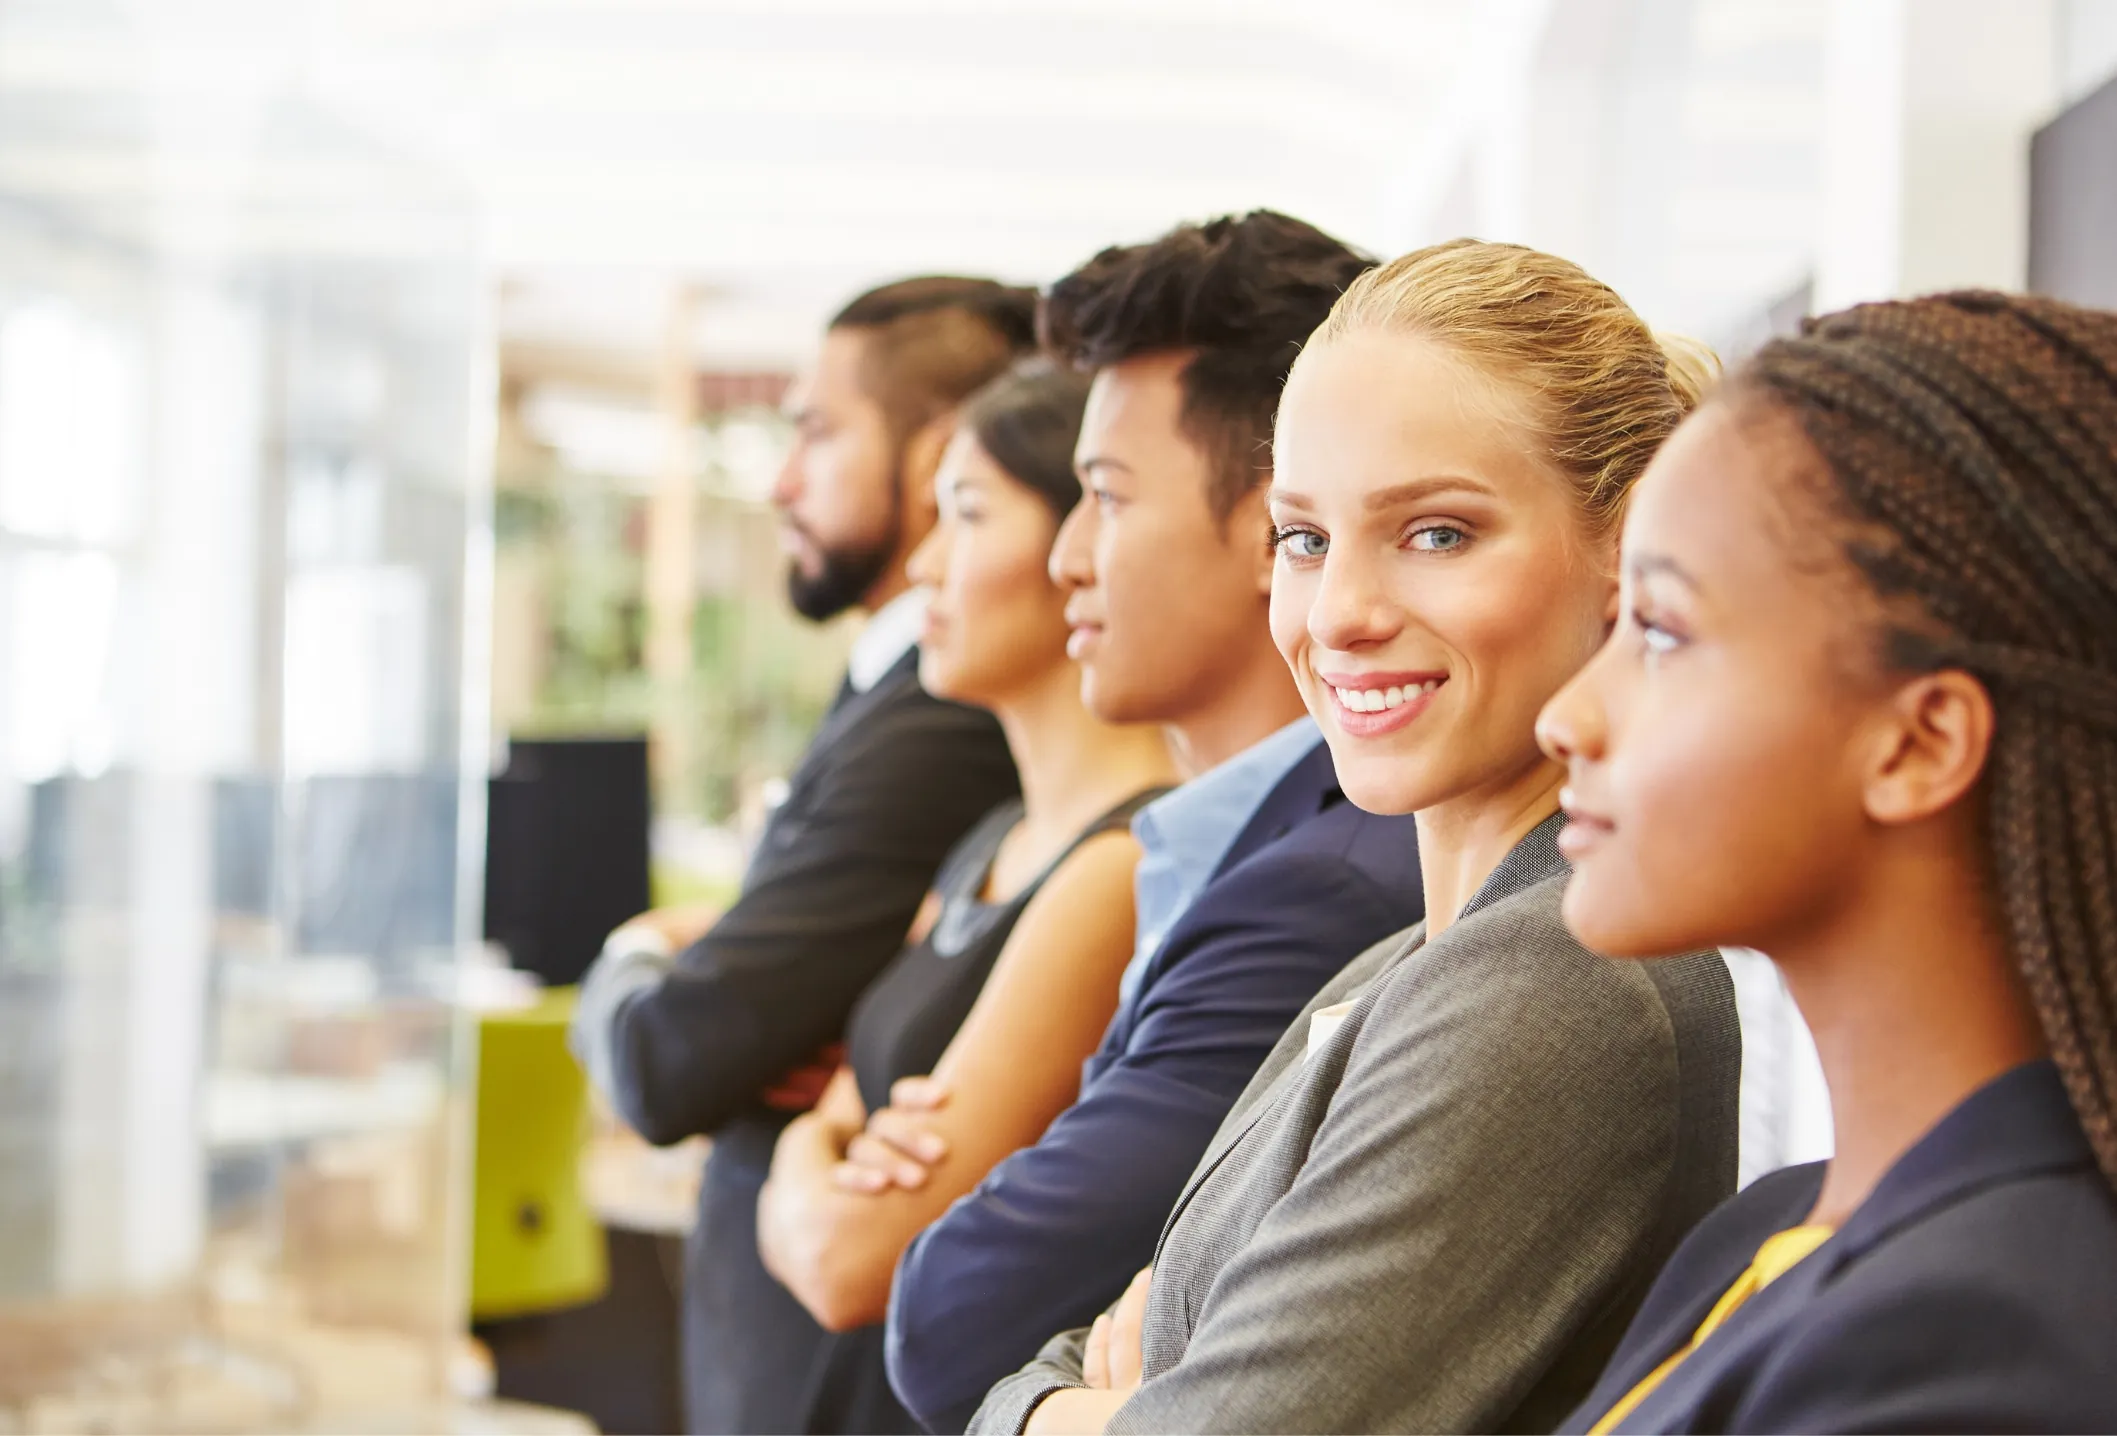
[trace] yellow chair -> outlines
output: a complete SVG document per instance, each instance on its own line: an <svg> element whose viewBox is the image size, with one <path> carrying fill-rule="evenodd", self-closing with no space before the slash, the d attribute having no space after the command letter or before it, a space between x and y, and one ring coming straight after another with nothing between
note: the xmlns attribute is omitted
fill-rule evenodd
<svg viewBox="0 0 2117 1436"><path fill-rule="evenodd" d="M586 1080L565 1044L576 990L547 990L531 1008L482 1015L479 1025L473 1200L471 1314L474 1321L523 1315L592 1301L608 1287L608 1265L603 1231L582 1196L578 1165L588 1118Z"/></svg>

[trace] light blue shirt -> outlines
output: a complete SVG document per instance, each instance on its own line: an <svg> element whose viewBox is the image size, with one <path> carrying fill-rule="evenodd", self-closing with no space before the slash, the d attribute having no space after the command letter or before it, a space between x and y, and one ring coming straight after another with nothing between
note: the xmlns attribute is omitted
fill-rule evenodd
<svg viewBox="0 0 2117 1436"><path fill-rule="evenodd" d="M1121 1002L1131 1002L1147 963L1178 919L1203 890L1263 800L1321 740L1320 729L1306 715L1143 808L1133 819L1132 830L1143 851L1135 871L1136 949L1121 981Z"/></svg>

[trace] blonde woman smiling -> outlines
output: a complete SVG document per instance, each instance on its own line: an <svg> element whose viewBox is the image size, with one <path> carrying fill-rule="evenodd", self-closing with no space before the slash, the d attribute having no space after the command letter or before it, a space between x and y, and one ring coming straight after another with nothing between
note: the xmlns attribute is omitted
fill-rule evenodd
<svg viewBox="0 0 2117 1436"><path fill-rule="evenodd" d="M1585 1394L1659 1265L1686 1229L1734 1188L1740 1043L1731 982L1718 954L1696 953L1651 967L1608 964L1579 945L1559 919L1566 865L1555 844L1563 769L1539 752L1533 726L1540 708L1597 650L1615 613L1617 525L1629 487L1698 396L1699 383L1613 292L1567 262L1514 246L1461 242L1411 254L1355 282L1295 363L1278 416L1271 512L1278 558L1270 607L1273 636L1330 745L1344 792L1369 812L1416 814L1428 921L1355 959L1287 1033L1209 1149L1168 1222L1152 1272L1092 1330L1067 1334L990 1396L974 1430L1547 1430Z"/></svg>

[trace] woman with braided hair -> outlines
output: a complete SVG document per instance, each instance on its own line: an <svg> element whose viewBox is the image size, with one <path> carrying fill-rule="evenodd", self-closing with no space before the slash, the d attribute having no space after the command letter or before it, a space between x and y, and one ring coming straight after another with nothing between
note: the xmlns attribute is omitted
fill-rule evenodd
<svg viewBox="0 0 2117 1436"><path fill-rule="evenodd" d="M1831 1090L1838 1145L1831 1162L1777 1172L1728 1202L1695 1230L1665 1268L1597 1387L1564 1428L1576 1431L2117 1430L2117 580L2117 317L2044 299L1965 293L1849 309L1769 346L1670 440L1639 483L1626 521L1621 619L1602 652L1546 709L1538 729L1546 750L1569 765L1566 922L1590 948L1638 958L1723 943L1770 952L1815 1034Z"/></svg>

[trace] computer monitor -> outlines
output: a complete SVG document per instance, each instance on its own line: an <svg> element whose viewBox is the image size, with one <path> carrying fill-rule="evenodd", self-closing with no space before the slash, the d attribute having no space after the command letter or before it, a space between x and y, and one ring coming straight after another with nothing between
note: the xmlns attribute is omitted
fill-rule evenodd
<svg viewBox="0 0 2117 1436"><path fill-rule="evenodd" d="M647 745L644 737L521 740L511 743L506 769L491 780L487 832L485 935L507 949L514 966L555 985L577 983L599 951L609 930L649 907L649 793Z"/></svg>

